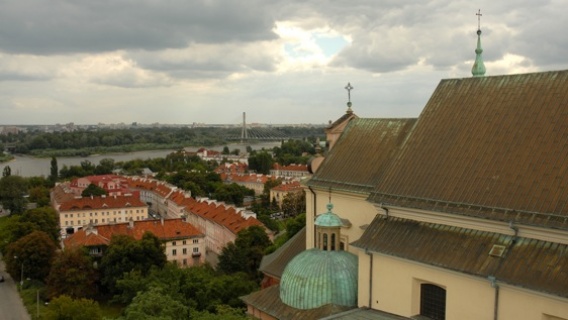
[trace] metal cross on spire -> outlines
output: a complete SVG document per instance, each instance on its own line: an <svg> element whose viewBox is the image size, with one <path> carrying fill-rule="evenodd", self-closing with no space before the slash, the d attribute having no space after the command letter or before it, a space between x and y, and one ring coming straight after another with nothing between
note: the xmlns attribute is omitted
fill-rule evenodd
<svg viewBox="0 0 568 320"><path fill-rule="evenodd" d="M345 88L348 92L348 102L352 102L350 100L350 92L353 88L354 89L350 84L349 82L348 84Z"/></svg>
<svg viewBox="0 0 568 320"><path fill-rule="evenodd" d="M480 13L480 9L478 9L478 13L475 14L478 16L478 30L480 30L480 17L483 15Z"/></svg>

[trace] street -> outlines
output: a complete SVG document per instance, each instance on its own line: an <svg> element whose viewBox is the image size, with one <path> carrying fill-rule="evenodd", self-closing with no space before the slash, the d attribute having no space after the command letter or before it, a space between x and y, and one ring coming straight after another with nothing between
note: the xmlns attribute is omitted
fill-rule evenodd
<svg viewBox="0 0 568 320"><path fill-rule="evenodd" d="M4 276L5 281L0 284L0 320L25 320L30 318L23 304L17 291L17 287L13 280L10 276L5 270L5 266L4 262L0 259L0 275Z"/></svg>

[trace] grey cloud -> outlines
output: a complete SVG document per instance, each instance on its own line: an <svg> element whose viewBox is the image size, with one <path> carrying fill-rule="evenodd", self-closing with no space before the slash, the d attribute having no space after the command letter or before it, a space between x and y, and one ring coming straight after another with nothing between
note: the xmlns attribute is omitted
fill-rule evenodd
<svg viewBox="0 0 568 320"><path fill-rule="evenodd" d="M237 40L242 41L266 40L276 38L272 31L274 24L266 7L250 2L244 7L240 1L233 0L229 1L218 0L204 1L128 1L124 0L94 1L89 0L75 1L45 1L21 0L4 2L0 11L0 50L6 52L29 53L41 55L60 53L113 51L123 49L137 49L156 50L166 48L182 48L193 42L214 43Z"/></svg>

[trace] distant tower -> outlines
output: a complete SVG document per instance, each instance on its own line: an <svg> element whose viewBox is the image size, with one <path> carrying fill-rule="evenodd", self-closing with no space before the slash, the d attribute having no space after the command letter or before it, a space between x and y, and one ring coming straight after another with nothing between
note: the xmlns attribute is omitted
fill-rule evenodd
<svg viewBox="0 0 568 320"><path fill-rule="evenodd" d="M241 143L245 143L248 139L248 135L246 125L246 112L243 112L243 120L241 136Z"/></svg>
<svg viewBox="0 0 568 320"><path fill-rule="evenodd" d="M481 46L480 35L481 35L480 24L480 18L482 15L478 9L478 13L475 14L478 16L478 26L477 35L478 37L476 50L475 48L476 58L474 64L472 68L472 75L475 77L481 77L485 75L486 69L483 61L482 54L483 50Z"/></svg>

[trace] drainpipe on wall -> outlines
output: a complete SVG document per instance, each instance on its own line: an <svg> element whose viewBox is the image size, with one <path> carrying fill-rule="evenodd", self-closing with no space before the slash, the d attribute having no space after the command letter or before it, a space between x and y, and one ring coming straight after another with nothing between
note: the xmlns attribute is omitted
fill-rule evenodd
<svg viewBox="0 0 568 320"><path fill-rule="evenodd" d="M499 296L499 286L497 283L496 277L494 276L488 276L488 281L489 279L492 288L495 288L494 308L494 315L493 319L496 320L498 320L498 316Z"/></svg>
<svg viewBox="0 0 568 320"><path fill-rule="evenodd" d="M316 194L312 188L313 187L308 186L308 188L311 192L313 196L314 201L313 202L313 212L314 218L315 218L317 210L317 198ZM313 243L315 248L315 238L316 236L315 229L314 227L313 233L314 239L312 239Z"/></svg>
<svg viewBox="0 0 568 320"><path fill-rule="evenodd" d="M372 309L372 294L373 284L372 280L373 268L373 257L371 253L370 253L368 249L365 249L365 253L369 256L370 260L369 283L369 306L368 304L369 309Z"/></svg>

